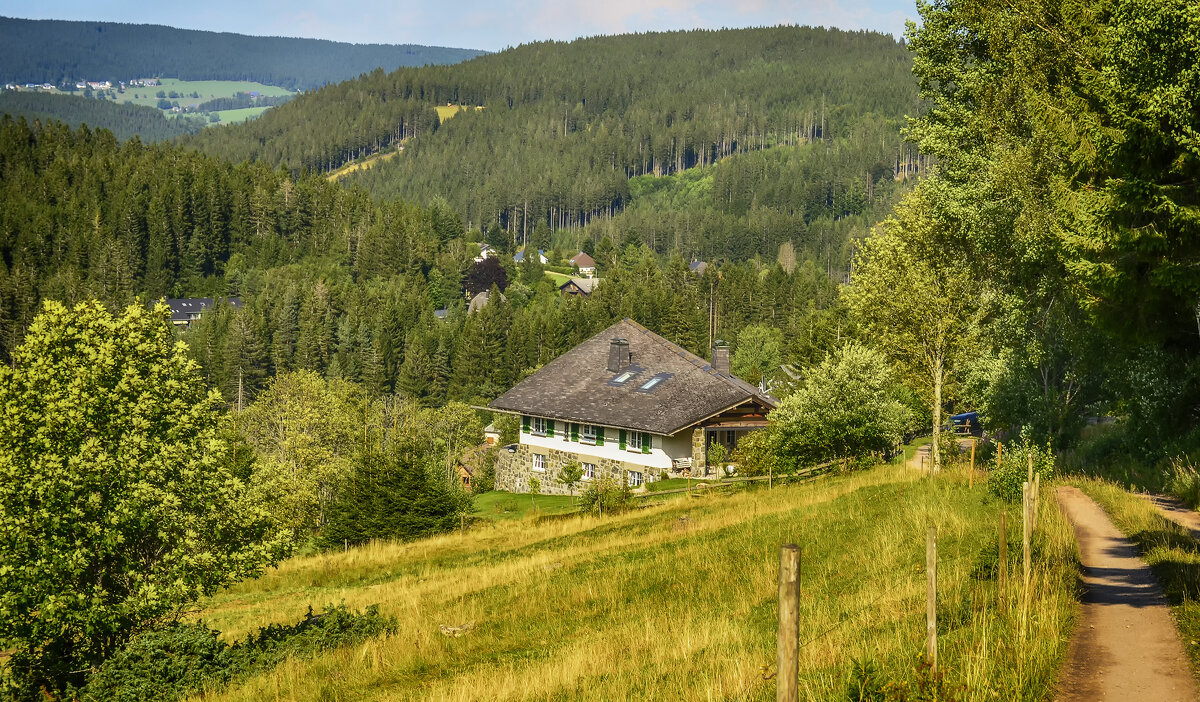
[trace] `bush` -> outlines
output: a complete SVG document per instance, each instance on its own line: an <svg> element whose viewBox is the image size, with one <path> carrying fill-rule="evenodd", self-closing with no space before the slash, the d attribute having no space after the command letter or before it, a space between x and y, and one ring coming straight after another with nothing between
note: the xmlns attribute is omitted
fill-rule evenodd
<svg viewBox="0 0 1200 702"><path fill-rule="evenodd" d="M360 642L395 629L394 619L380 615L375 605L360 614L347 609L343 603L315 616L311 608L302 620L292 625L270 625L232 645L220 641L218 632L200 623L190 624L178 623L142 634L104 663L81 691L81 700L174 700L205 687L222 686L234 678L270 668L289 657L308 657L320 651Z"/></svg>
<svg viewBox="0 0 1200 702"><path fill-rule="evenodd" d="M870 660L855 660L848 680L844 699L848 702L915 702L922 701L955 702L963 690L951 688L945 681L942 673L936 671L919 655L913 664L911 673L900 679L893 679L881 670Z"/></svg>
<svg viewBox="0 0 1200 702"><path fill-rule="evenodd" d="M877 352L857 344L848 344L827 357L818 365L807 372L802 387L786 399L770 414L772 434L779 463L791 470L833 459L856 457L887 451L898 442L909 420L909 412L896 397L893 375L885 359Z"/></svg>
<svg viewBox="0 0 1200 702"><path fill-rule="evenodd" d="M599 514L621 512L631 507L633 499L632 490L627 481L619 484L611 478L607 477L597 481L593 481L580 493L579 502L581 512L591 511Z"/></svg>
<svg viewBox="0 0 1200 702"><path fill-rule="evenodd" d="M1040 447L1026 438L1020 443L1014 442L1004 446L1001 452L1001 465L992 469L988 477L988 487L992 494L1009 503L1021 502L1022 497L1022 486L1028 477L1029 459L1032 454L1035 475L1040 475L1043 482L1053 477L1055 471L1054 456L1049 444Z"/></svg>

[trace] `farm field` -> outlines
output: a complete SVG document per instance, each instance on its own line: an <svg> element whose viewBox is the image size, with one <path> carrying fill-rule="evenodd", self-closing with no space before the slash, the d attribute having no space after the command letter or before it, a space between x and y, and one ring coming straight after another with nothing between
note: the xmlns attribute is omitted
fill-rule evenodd
<svg viewBox="0 0 1200 702"><path fill-rule="evenodd" d="M375 604L398 620L398 634L307 660L291 660L275 670L204 695L205 700L310 699L466 700L471 699L774 699L774 684L762 676L775 663L776 585L779 546L790 541L802 546L800 687L802 699L844 699L854 666L874 671L873 681L913 688L930 679L920 662L925 642L925 532L929 523L939 527L939 658L945 689L963 700L1048 699L1072 621L1077 565L1071 531L1049 499L1044 499L1035 546L1035 569L1027 625L1022 631L1018 587L999 595L996 578L996 522L1002 505L987 497L981 485L968 490L965 474L949 470L932 482L914 472L887 466L864 472L823 478L815 483L679 499L614 517L580 517L549 520L503 519L458 533L407 544L384 543L290 560L258 580L244 583L201 603L198 616L233 640L267 623L296 621L311 606L342 602L359 609ZM1010 573L1019 573L1019 524L1010 531ZM458 639L442 636L438 625L474 627ZM530 496L500 495L489 500L526 499Z"/></svg>
<svg viewBox="0 0 1200 702"><path fill-rule="evenodd" d="M189 81L163 77L158 86L140 87L127 87L124 93L111 92L117 97L116 102L156 107L160 98L156 95L160 91L181 106L195 105L214 98L233 97L240 92L250 93L256 92L263 96L276 97L295 94L287 89L251 81ZM216 111L222 124L236 123L257 117L270 107L263 106L230 110ZM54 90L49 92L57 94L82 95L78 92L70 93ZM170 98L170 92L178 93L179 97ZM204 116L215 113L198 113ZM169 117L171 112L165 112Z"/></svg>

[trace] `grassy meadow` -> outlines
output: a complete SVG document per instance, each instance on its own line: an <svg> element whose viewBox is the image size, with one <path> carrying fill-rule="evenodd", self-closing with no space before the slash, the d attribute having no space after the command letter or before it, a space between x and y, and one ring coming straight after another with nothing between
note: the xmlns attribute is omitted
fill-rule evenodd
<svg viewBox="0 0 1200 702"><path fill-rule="evenodd" d="M922 677L919 665L925 642L925 532L931 522L939 527L939 641L944 684L962 700L1048 699L1072 621L1078 570L1072 534L1051 500L1043 499L1028 623L1022 630L1017 587L999 597L995 575L996 523L1001 505L988 498L979 483L969 491L965 474L949 471L932 482L900 467L883 468L769 490L761 487L673 500L614 517L496 519L470 530L408 544L386 543L290 560L257 580L241 584L201 603L198 616L232 640L268 623L296 621L310 607L343 602L355 609L375 604L398 620L398 634L305 660L291 660L270 672L194 698L209 700L351 700L774 699L773 673L779 545L793 541L803 547L800 685L805 700L843 698L854 661L871 662L882 680L905 686ZM1020 536L1010 507L1010 573L1019 573ZM474 626L460 638L439 634L439 626Z"/></svg>
<svg viewBox="0 0 1200 702"><path fill-rule="evenodd" d="M116 95L116 102L156 107L159 100L157 93L161 91L168 95L173 91L181 95L175 99L181 106L196 104L216 98L233 97L240 92L257 92L261 95L274 97L294 94L287 89L251 81L190 81L171 78L162 78L158 86L141 87L127 86L124 93L117 93L115 87L111 92ZM238 109L217 111L203 115L218 114L222 124L236 123L257 117L270 107L254 107ZM193 93L199 94L199 98L192 97Z"/></svg>

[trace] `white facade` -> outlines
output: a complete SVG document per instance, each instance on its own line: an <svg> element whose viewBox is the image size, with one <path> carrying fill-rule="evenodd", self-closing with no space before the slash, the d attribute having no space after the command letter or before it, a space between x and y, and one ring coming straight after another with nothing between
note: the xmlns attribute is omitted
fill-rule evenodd
<svg viewBox="0 0 1200 702"><path fill-rule="evenodd" d="M581 432L580 440L572 441L568 422L556 421L552 437L532 430L527 432L522 426L519 443L535 448L550 449L578 454L581 461L586 461L588 457L616 461L643 466L660 471L672 470L674 458L691 458L691 430L685 430L674 436L666 436L650 433L651 447L649 453L644 453L641 448L634 448L634 434L646 433L626 430L627 444L625 449L620 448L619 429L598 427L605 432L603 445L585 441Z"/></svg>

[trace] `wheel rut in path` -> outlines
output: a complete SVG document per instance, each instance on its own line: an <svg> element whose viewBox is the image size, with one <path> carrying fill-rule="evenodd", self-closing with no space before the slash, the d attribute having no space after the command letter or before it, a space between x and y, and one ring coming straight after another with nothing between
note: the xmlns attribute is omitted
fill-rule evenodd
<svg viewBox="0 0 1200 702"><path fill-rule="evenodd" d="M1118 531L1101 507L1075 487L1061 486L1056 489L1057 502L1073 525L1083 567L1083 582L1086 590L1058 689L1058 702L1152 702L1182 702L1200 699L1200 694L1164 595L1148 565L1141 559L1134 544Z"/></svg>

